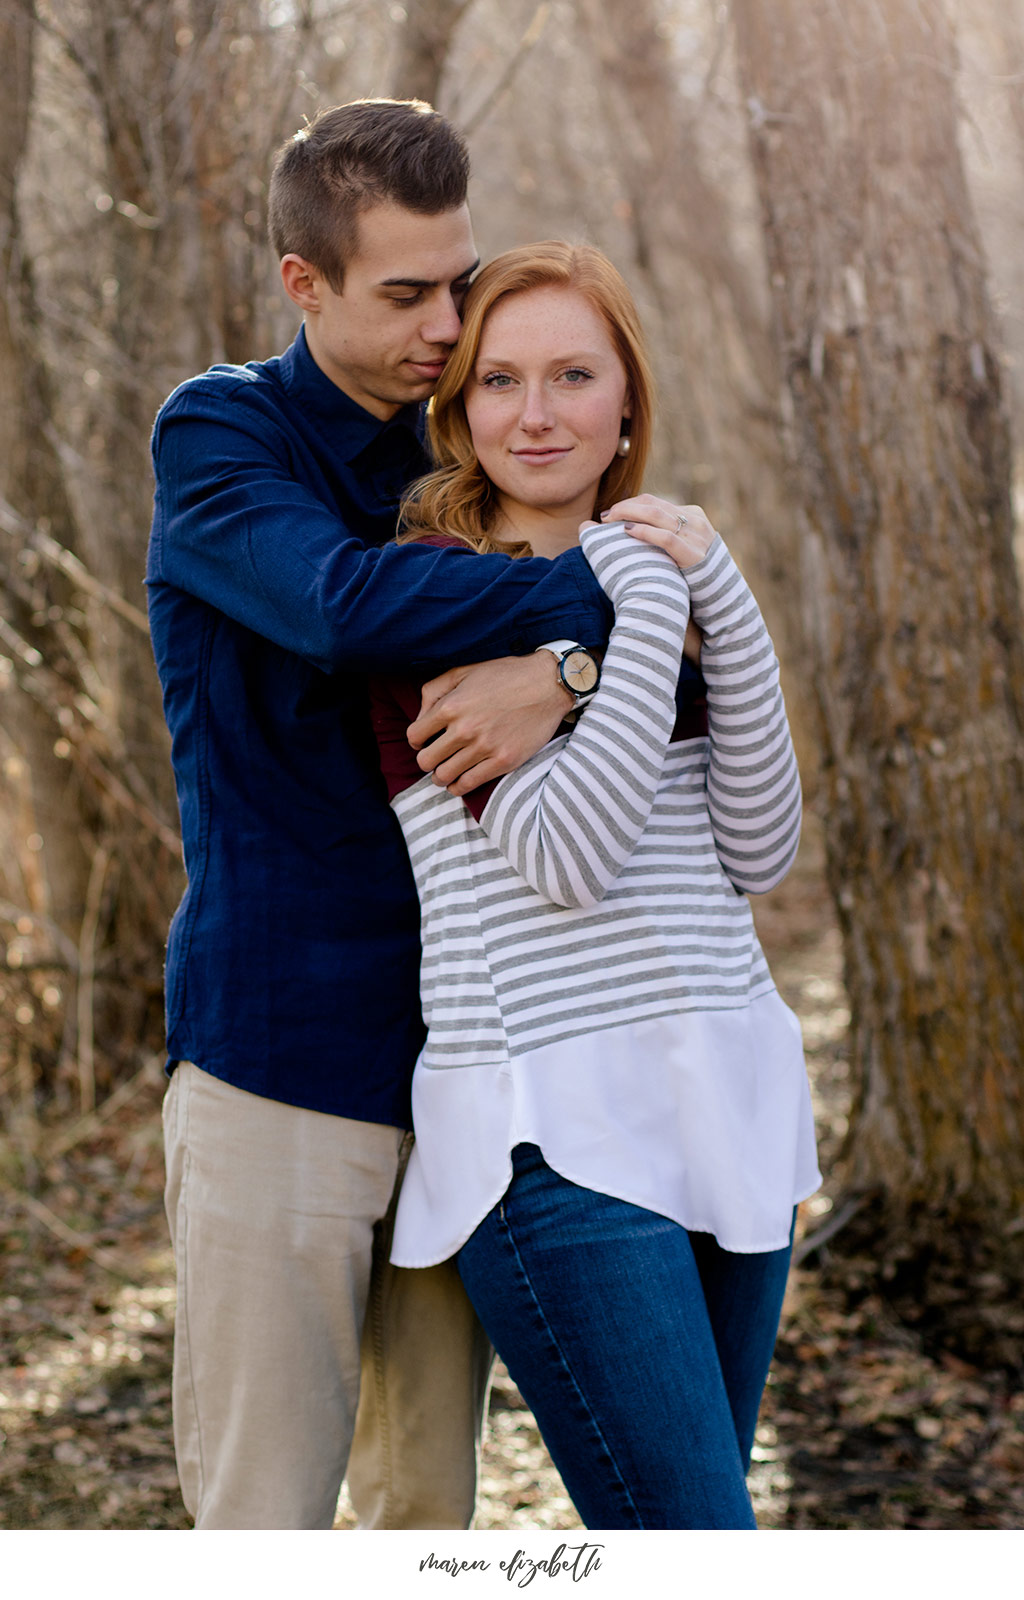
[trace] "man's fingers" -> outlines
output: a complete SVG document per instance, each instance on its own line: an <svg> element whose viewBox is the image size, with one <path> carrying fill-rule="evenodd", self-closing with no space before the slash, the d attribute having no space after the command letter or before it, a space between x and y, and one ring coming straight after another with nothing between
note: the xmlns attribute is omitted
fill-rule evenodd
<svg viewBox="0 0 1024 1600"><path fill-rule="evenodd" d="M450 669L423 684L421 688L421 698L420 717L459 684L469 671L468 667L463 666Z"/></svg>
<svg viewBox="0 0 1024 1600"><path fill-rule="evenodd" d="M494 760L487 760L469 768L454 782L447 785L448 789L454 796L461 797L486 784L505 775L506 768Z"/></svg>
<svg viewBox="0 0 1024 1600"><path fill-rule="evenodd" d="M521 657L511 657L452 670L426 685L420 714L406 731L421 770L432 773L436 783L460 795L521 765L550 738L571 705L571 694L560 684L549 653L540 652Z"/></svg>
<svg viewBox="0 0 1024 1600"><path fill-rule="evenodd" d="M443 678L433 680L431 685L424 685L420 713L407 730L408 741L414 749L421 750L449 727L453 719L453 714L446 698L457 688L461 678L456 678L427 702L426 691L434 685L439 685L452 675L446 673Z"/></svg>
<svg viewBox="0 0 1024 1600"><path fill-rule="evenodd" d="M461 796L493 778L501 777L508 769L499 758L490 756L482 760L466 749L462 749L433 769L432 778L435 785L448 789L454 795Z"/></svg>
<svg viewBox="0 0 1024 1600"><path fill-rule="evenodd" d="M446 788L454 795L460 797L485 784L504 776L514 764L512 756L488 754L482 759L465 749L460 749L450 758L440 763L432 770L433 781L437 786Z"/></svg>
<svg viewBox="0 0 1024 1600"><path fill-rule="evenodd" d="M412 738L412 728L409 733L410 744L418 750L417 763L423 772L434 772L438 767L456 757L462 747L459 736L455 731L442 729L439 735L420 749ZM418 723L411 726L416 729Z"/></svg>
<svg viewBox="0 0 1024 1600"><path fill-rule="evenodd" d="M468 792L479 784L504 775L522 760L521 754L511 748L486 748L478 739L468 744L459 744L458 737L439 739L417 755L417 763L423 771L431 773L436 784L460 795Z"/></svg>
<svg viewBox="0 0 1024 1600"><path fill-rule="evenodd" d="M445 715L434 708L421 712L417 718L407 729L407 740L414 750L420 751L429 746L432 740L444 730L446 723Z"/></svg>

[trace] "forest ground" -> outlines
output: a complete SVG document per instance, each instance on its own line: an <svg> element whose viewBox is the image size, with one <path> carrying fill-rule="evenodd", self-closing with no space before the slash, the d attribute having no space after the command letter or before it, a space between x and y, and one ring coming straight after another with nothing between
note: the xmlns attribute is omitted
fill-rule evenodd
<svg viewBox="0 0 1024 1600"><path fill-rule="evenodd" d="M163 1215L159 1108L163 1077L154 1063L99 1123L62 1151L48 1154L25 1184L27 1152L0 1148L0 1529L177 1529L189 1526L179 1495L171 1440L170 1377L174 1299L173 1264ZM1007 1529L1024 1527L1024 1403L1019 1370L977 1361L936 1334L943 1305L897 1301L886 1292L896 1267L839 1247L842 1229L794 1268L755 1447L750 1482L759 1524L770 1529ZM822 876L820 832L810 819L797 865L784 885L756 908L761 935L781 992L801 1018L815 1098L825 1188L802 1208L797 1238L843 1220L843 1197L834 1172L848 1112L847 1027L839 942ZM487 1529L572 1529L581 1526L526 1408L501 1368L493 1386L476 1527ZM973 1276L968 1262L959 1281L931 1282L933 1300L977 1307L995 1329L1005 1323L1016 1346L1024 1319L1006 1283L983 1262ZM343 1496L337 1527L354 1525Z"/></svg>

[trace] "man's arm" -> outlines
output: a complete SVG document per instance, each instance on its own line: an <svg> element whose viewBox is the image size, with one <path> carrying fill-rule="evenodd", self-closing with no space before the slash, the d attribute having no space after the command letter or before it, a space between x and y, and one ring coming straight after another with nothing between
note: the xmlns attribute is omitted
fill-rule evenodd
<svg viewBox="0 0 1024 1600"><path fill-rule="evenodd" d="M149 576L195 595L247 627L324 669L443 671L452 661L467 663L529 652L547 639L572 636L592 645L605 642L612 612L580 552L572 552L554 562L480 555L465 561L460 551L415 545L368 548L331 508L295 478L285 438L240 382L213 394L200 383L180 389L160 413L154 433L153 452L158 491Z"/></svg>

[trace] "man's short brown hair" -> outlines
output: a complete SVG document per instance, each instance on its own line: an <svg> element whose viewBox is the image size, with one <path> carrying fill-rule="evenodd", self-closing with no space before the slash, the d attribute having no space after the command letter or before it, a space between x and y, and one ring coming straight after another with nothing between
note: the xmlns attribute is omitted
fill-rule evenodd
<svg viewBox="0 0 1024 1600"><path fill-rule="evenodd" d="M360 213L379 203L390 202L427 216L458 209L466 200L469 172L468 150L462 135L424 100L367 99L322 111L278 150L270 183L268 223L271 242L279 258L293 252L314 265L336 292L342 291L345 266L358 247L357 223Z"/></svg>

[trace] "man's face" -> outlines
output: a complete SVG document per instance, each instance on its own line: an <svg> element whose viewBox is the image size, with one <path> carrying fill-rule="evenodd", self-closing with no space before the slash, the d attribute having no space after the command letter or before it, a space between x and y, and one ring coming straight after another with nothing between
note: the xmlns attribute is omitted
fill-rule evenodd
<svg viewBox="0 0 1024 1600"><path fill-rule="evenodd" d="M384 421L402 406L431 396L460 330L462 303L477 261L468 207L433 215L421 215L391 203L380 203L362 214L358 223L358 250L346 266L343 290L339 295L309 267L316 305L306 313L306 333L311 352L320 369L353 400Z"/></svg>

